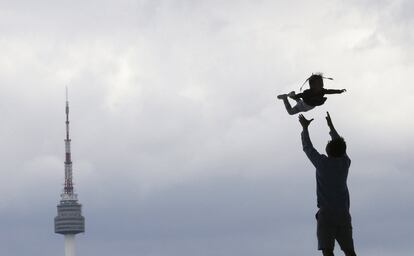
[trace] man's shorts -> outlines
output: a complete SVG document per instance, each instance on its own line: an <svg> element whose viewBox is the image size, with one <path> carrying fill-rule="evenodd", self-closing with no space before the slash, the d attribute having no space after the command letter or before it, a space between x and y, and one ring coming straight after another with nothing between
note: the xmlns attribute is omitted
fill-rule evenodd
<svg viewBox="0 0 414 256"><path fill-rule="evenodd" d="M328 210L324 209L320 209L316 215L317 221L317 228L318 248L319 250L328 249L334 250L335 239L337 241L343 251L349 251L354 250L354 246L353 242L352 233L351 217L348 210L338 211Z"/></svg>

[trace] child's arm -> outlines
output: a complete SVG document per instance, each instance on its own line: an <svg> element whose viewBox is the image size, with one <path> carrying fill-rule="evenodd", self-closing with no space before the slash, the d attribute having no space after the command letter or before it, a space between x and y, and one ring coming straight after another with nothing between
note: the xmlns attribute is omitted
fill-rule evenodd
<svg viewBox="0 0 414 256"><path fill-rule="evenodd" d="M340 94L347 91L345 90L347 89L336 90L338 89L325 89L324 92L326 94Z"/></svg>
<svg viewBox="0 0 414 256"><path fill-rule="evenodd" d="M340 94L347 91L345 90L347 89L336 90L338 89L325 89L324 92L326 94Z"/></svg>

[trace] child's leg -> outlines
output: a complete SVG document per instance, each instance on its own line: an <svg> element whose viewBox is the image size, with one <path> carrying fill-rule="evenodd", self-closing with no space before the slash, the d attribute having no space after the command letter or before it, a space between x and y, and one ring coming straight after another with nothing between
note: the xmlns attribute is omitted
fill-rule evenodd
<svg viewBox="0 0 414 256"><path fill-rule="evenodd" d="M283 99L284 104L289 115L293 115L298 113L302 111L298 108L298 105L296 105L293 107L291 107L290 102L289 103L288 98L284 98L286 99Z"/></svg>
<svg viewBox="0 0 414 256"><path fill-rule="evenodd" d="M299 113L300 111L300 110L297 106L299 105L297 105L294 107L291 106L289 101L288 100L288 95L284 94L285 95L279 95L278 98L283 100L285 107L289 115L293 115Z"/></svg>
<svg viewBox="0 0 414 256"><path fill-rule="evenodd" d="M301 101L301 99L294 96L296 96L296 95L294 91L292 91L286 95L288 96L288 97L296 101L297 102Z"/></svg>

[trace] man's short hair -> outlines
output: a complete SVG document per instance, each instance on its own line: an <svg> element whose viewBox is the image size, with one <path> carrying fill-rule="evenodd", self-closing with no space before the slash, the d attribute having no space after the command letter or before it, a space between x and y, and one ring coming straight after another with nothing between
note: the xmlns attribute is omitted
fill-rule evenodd
<svg viewBox="0 0 414 256"><path fill-rule="evenodd" d="M329 141L326 147L326 152L329 157L341 157L345 154L346 150L346 144L345 140L341 137L339 138L334 139L330 141Z"/></svg>

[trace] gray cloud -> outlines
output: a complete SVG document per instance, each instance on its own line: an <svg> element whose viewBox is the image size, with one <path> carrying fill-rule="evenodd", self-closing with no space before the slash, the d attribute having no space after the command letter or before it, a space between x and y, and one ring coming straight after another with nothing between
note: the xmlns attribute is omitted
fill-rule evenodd
<svg viewBox="0 0 414 256"><path fill-rule="evenodd" d="M71 125L75 183L86 219L86 234L78 236L78 255L195 255L303 255L316 250L314 214L315 210L314 170L301 150L297 119L286 114L282 104L274 99L277 93L296 90L311 72L323 71L336 79L326 87L349 89L345 95L330 97L324 106L306 114L315 118L310 131L315 145L322 152L328 137L324 116L329 109L339 130L345 136L353 162L349 182L357 252L366 255L412 255L412 178L409 148L413 141L411 134L414 124L409 114L414 91L410 86L412 66L408 56L413 47L409 43L411 19L406 15L408 1L374 3L370 1L345 3L320 1L314 3L261 1L142 1L66 2L41 1L1 3L0 113L4 121L0 132L2 163L0 190L0 215L5 224L0 233L0 255L56 255L62 252L62 238L53 233L53 221L63 181L64 86L68 84L71 104Z"/></svg>

